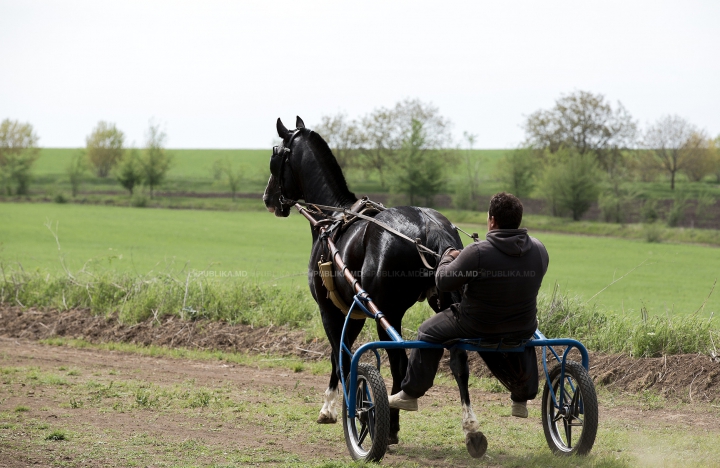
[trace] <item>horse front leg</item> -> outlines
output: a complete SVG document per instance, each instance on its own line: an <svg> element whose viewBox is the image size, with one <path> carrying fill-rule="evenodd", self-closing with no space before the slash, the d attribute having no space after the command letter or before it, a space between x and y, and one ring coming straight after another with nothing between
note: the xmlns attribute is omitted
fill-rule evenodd
<svg viewBox="0 0 720 468"><path fill-rule="evenodd" d="M462 427L465 434L465 441L468 452L472 457L477 458L481 457L485 454L487 447L487 439L480 430L480 426L472 408L469 392L469 369L467 351L460 349L454 348L450 350L450 367L457 383L459 389L462 407Z"/></svg>

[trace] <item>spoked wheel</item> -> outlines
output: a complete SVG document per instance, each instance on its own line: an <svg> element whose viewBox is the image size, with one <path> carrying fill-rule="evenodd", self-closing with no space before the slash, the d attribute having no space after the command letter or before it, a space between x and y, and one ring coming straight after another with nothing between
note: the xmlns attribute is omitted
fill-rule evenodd
<svg viewBox="0 0 720 468"><path fill-rule="evenodd" d="M343 404L343 426L347 446L353 459L369 461L379 461L383 458L388 446L390 419L390 411L387 393L383 380L378 370L373 366L362 364L358 366L357 387L355 395L349 395L349 398L355 398L356 413L354 418L348 418L347 403Z"/></svg>
<svg viewBox="0 0 720 468"><path fill-rule="evenodd" d="M595 440L598 424L598 409L596 392L592 381L588 373L583 366L575 362L566 362L563 382L559 382L561 368L559 364L550 371L549 376L556 403L553 400L547 381L542 396L542 420L545 437L550 448L556 455L571 455L575 454L584 455L590 452ZM563 389L561 397L561 386Z"/></svg>

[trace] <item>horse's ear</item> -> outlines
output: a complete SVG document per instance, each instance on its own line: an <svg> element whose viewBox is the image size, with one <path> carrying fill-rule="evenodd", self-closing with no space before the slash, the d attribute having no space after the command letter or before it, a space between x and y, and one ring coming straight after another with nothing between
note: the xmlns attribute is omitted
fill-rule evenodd
<svg viewBox="0 0 720 468"><path fill-rule="evenodd" d="M283 125L280 118L278 118L277 120L276 129L277 127L278 136L283 139L285 139L285 138L289 132L287 128Z"/></svg>
<svg viewBox="0 0 720 468"><path fill-rule="evenodd" d="M305 126L303 120L298 116L297 115L296 122L296 128L299 129L305 128Z"/></svg>

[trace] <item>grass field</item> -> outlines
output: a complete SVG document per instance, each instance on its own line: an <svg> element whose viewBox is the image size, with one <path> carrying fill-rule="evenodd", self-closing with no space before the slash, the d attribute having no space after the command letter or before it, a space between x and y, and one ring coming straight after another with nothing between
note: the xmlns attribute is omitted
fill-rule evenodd
<svg viewBox="0 0 720 468"><path fill-rule="evenodd" d="M162 271L176 273L189 270L247 272L247 276L258 276L266 280L285 275L301 275L304 283L310 244L310 232L304 219L294 216L284 220L277 220L268 213L234 213L209 211L138 209L95 206L44 204L1 204L0 241L5 264L21 264L25 270L39 269L53 274L61 271L60 256L71 271L77 271L85 265L92 271L111 270L143 274ZM57 226L60 250L50 230L44 225L51 222L54 231Z"/></svg>
<svg viewBox="0 0 720 468"><path fill-rule="evenodd" d="M189 271L194 270L212 275L230 275L225 280L242 277L279 285L304 285L311 238L307 222L296 214L282 220L264 212L226 212L142 209L75 205L2 203L0 207L0 256L6 268L18 268L56 275L62 272L60 257L73 273L82 268L97 272L108 271L136 273L169 272L182 278ZM543 284L543 291L550 294L556 282L564 294L576 294L587 300L607 287L592 300L606 310L639 315L643 305L653 314L690 314L700 308L719 275L720 249L693 245L650 244L643 241L546 233L535 233L550 251L550 267ZM720 291L715 291L706 304L701 316L720 311ZM61 251L46 223L57 229ZM482 226L461 224L465 228L482 232Z"/></svg>

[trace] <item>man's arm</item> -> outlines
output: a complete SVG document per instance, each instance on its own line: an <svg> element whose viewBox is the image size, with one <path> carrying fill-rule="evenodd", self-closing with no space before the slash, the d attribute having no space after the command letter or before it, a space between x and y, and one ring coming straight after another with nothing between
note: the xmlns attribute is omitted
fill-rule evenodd
<svg viewBox="0 0 720 468"><path fill-rule="evenodd" d="M469 246L458 254L458 250L452 250L448 249L441 259L437 269L435 277L438 290L446 292L453 291L458 289L475 277L478 265L477 248L475 244Z"/></svg>

